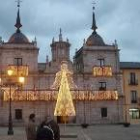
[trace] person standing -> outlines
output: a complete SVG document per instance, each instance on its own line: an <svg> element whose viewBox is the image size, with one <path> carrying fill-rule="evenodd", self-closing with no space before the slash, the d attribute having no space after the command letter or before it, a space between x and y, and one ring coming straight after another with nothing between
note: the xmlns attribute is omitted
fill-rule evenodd
<svg viewBox="0 0 140 140"><path fill-rule="evenodd" d="M26 130L27 140L36 140L36 131L35 118L35 114L30 114L29 116L29 120L27 126L26 125Z"/></svg>
<svg viewBox="0 0 140 140"><path fill-rule="evenodd" d="M46 121L43 121L39 126L37 130L37 133L36 140L54 140L54 134L52 129L48 126Z"/></svg>
<svg viewBox="0 0 140 140"><path fill-rule="evenodd" d="M53 120L48 121L47 124L53 131L54 135L54 140L60 140L60 130L59 126L56 121L52 119Z"/></svg>

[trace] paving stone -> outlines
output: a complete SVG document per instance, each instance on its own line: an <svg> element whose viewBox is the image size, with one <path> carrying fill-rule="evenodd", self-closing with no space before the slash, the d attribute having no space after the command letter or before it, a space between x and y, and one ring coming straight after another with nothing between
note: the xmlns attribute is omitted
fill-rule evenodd
<svg viewBox="0 0 140 140"><path fill-rule="evenodd" d="M121 125L96 125L90 126L86 129L84 129L79 126L66 126L66 127L61 125L60 127L60 131L62 135L65 134L76 134L77 136L77 137L61 138L61 140L140 140L140 125L131 125L130 127L126 128ZM26 140L26 137L25 128L21 127L15 127L14 130L14 135L10 136L7 135L7 128L5 127L0 127L0 140Z"/></svg>

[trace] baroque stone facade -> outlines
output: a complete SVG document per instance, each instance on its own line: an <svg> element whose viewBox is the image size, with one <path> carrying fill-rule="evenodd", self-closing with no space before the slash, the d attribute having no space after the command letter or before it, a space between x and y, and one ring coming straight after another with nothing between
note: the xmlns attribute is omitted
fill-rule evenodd
<svg viewBox="0 0 140 140"><path fill-rule="evenodd" d="M75 96L74 103L76 113L76 117L69 117L67 121L70 123L82 124L83 123L93 124L108 123L118 123L123 122L123 100L122 81L122 77L120 72L119 59L119 50L116 42L112 45L108 45L103 41L102 37L98 34L96 30L97 28L95 20L95 15L93 11L92 33L86 41L84 41L83 45L80 49L75 52L73 63L70 59L70 44L68 39L64 42L60 28L59 41L52 40L52 44L50 45L52 54L52 59L50 60L47 59L45 63L38 63L38 59L39 49L36 41L30 42L26 36L20 31L20 21L19 12L18 10L16 28L17 28L16 32L10 38L8 42L1 42L0 47L0 61L1 79L2 81L4 76L8 65L21 66L28 66L29 72L24 85L22 89L17 92L13 86L13 91L12 102L12 109L13 123L20 125L27 121L28 117L30 113L36 113L37 122L39 122L48 116L55 119L59 122L63 122L63 117L54 117L54 111L59 87L53 90L52 86L55 80L56 73L60 70L61 62L66 61L69 69L73 74L73 80L76 85L74 89L71 89L72 95ZM8 122L9 108L9 100L4 96L9 94L7 86L5 89L1 90L0 107L0 124L5 126ZM26 99L22 99L21 95L26 95ZM3 85L1 83L1 89L3 89ZM40 98L41 94L44 99ZM15 95L16 91L18 96Z"/></svg>

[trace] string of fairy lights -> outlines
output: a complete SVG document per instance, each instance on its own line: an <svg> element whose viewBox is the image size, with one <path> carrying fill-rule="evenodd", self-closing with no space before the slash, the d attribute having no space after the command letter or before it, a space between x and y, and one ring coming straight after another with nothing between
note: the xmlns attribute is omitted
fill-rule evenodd
<svg viewBox="0 0 140 140"><path fill-rule="evenodd" d="M47 90L49 91L45 90L16 90L14 93L13 91L11 95L12 101L56 101L58 96L58 91L54 90ZM71 91L72 96L73 100L81 101L85 100L89 101L100 100L117 100L118 98L118 92L116 90L108 91L89 91L77 90L73 90L75 91ZM9 100L9 96L8 92L4 91L3 98L2 96L3 101L7 101Z"/></svg>
<svg viewBox="0 0 140 140"><path fill-rule="evenodd" d="M93 68L93 76L112 76L112 68L109 66L97 67L97 66Z"/></svg>
<svg viewBox="0 0 140 140"><path fill-rule="evenodd" d="M35 89L31 90L20 90L12 91L11 97L12 99L12 101L56 101L58 96L58 90L54 90L61 85L60 84L62 74L62 72L61 71L56 74L56 76L55 81L53 85L54 89L48 90L39 90ZM69 92L71 92L73 100L81 101L85 100L89 101L104 100L117 100L118 98L118 91L116 90L94 91L92 90L72 90ZM93 75L96 76L101 76L105 75L108 76L112 76L112 68L109 66L105 66L107 67L94 67L93 70ZM67 66L64 66L67 68L65 68L67 73L67 77L69 82L69 86L72 88L75 88L76 86L73 81L72 77L72 73L68 70ZM4 89L2 97L3 101L8 101L9 99L9 94L7 90L8 89ZM26 67L24 68L20 67L22 68L18 68L18 71L28 71L23 69L27 69ZM11 66L10 68L16 73L16 69L15 68ZM26 72L25 75L27 75Z"/></svg>

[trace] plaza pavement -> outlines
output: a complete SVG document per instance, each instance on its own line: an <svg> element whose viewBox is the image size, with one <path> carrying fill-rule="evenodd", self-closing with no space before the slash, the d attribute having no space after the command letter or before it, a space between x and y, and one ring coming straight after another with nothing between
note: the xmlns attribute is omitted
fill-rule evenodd
<svg viewBox="0 0 140 140"><path fill-rule="evenodd" d="M76 138L61 138L61 140L140 140L140 125L131 125L130 127L126 128L121 125L96 125L90 126L86 129L83 129L79 126L66 126L66 129L65 126L61 125L60 128L61 134L68 134L73 135L77 134L78 137ZM7 127L0 127L0 140L26 140L26 138L25 129L22 127L15 127L14 130L14 135L12 136L8 136L7 133Z"/></svg>

